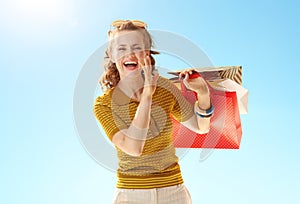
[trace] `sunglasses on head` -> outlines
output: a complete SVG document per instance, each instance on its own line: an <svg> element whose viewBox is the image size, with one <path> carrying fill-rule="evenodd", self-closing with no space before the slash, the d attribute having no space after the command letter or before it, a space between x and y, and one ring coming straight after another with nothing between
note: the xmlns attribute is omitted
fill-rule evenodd
<svg viewBox="0 0 300 204"><path fill-rule="evenodd" d="M122 24L130 22L134 25L141 28L146 28L147 26L147 24L139 20L117 20L113 22L112 21L111 26L118 28L120 28Z"/></svg>

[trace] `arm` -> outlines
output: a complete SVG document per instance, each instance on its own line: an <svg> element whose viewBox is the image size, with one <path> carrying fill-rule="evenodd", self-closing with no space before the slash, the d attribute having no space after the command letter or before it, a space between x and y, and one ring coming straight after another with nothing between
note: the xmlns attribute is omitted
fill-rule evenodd
<svg viewBox="0 0 300 204"><path fill-rule="evenodd" d="M182 122L182 124L195 132L196 132L200 134L204 134L209 132L210 122L210 116L213 114L207 114L209 115L204 114L202 115L201 113L206 112L206 110L211 110L209 109L213 107L212 106L210 99L210 95L208 87L206 81L202 78L200 77L192 79L189 79L189 75L193 74L193 70L187 70L180 73L179 77L183 77L184 75L184 79L183 81L186 87L196 92L198 100L195 104L194 109L195 115L194 115L188 120L184 122ZM204 118L203 115L205 116Z"/></svg>
<svg viewBox="0 0 300 204"><path fill-rule="evenodd" d="M159 76L157 71L152 72L151 60L149 56L144 59L144 63L139 62L144 72L144 84L143 91L141 96L140 103L138 107L133 120L129 127L126 129L118 132L113 136L112 141L116 146L126 153L133 156L140 156L142 153L146 139L148 131L150 120L151 107L152 101L152 97L154 93L156 88L156 84Z"/></svg>
<svg viewBox="0 0 300 204"><path fill-rule="evenodd" d="M147 125L149 123L146 118L150 118L150 108L147 108L146 103L150 102L148 107L150 107L151 100L143 100L147 98L142 97L141 101L136 111L134 118L128 128L127 118L124 121L124 115L122 112L118 112L118 110L113 110L109 104L111 104L110 98L107 100L103 97L98 97L95 102L94 107L94 112L95 116L100 123L104 131L110 140L120 149L128 154L133 156L137 156L141 154L148 131ZM136 128L141 127L143 128Z"/></svg>
<svg viewBox="0 0 300 204"><path fill-rule="evenodd" d="M195 132L199 133L200 134L204 134L209 132L210 122L210 117L198 117L195 113L191 118L186 121L182 122L182 124ZM195 106L198 106L201 110L205 110L210 108L210 102L209 95L207 100L207 97L203 97L198 95L198 103L195 104ZM209 105L207 105L208 103ZM196 110L196 107L195 108Z"/></svg>
<svg viewBox="0 0 300 204"><path fill-rule="evenodd" d="M146 139L146 138L149 126L151 109L152 97L149 97L142 95L141 100L131 124L128 129L124 129L120 131L117 132L112 138L112 142L119 148L126 153L133 156L141 156Z"/></svg>

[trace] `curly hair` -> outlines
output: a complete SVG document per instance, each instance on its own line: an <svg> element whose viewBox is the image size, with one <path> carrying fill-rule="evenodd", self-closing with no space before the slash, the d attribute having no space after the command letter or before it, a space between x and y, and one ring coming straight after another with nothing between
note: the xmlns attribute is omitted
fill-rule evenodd
<svg viewBox="0 0 300 204"><path fill-rule="evenodd" d="M119 72L117 68L116 63L113 62L110 57L112 42L112 40L109 40L109 45L105 53L105 57L104 58L105 61L104 66L105 71L101 77L100 82L102 89L110 89L116 86L120 80L120 77ZM118 27L113 30L108 31L109 38L112 39L115 34L122 31L135 31L137 30L141 32L144 36L145 41L148 46L146 46L150 48L150 53L151 65L154 66L155 64L155 60L153 56L151 55L158 54L159 54L159 52L151 50L153 46L153 44L151 36L148 31L144 28L139 27L133 24L131 20L127 20Z"/></svg>

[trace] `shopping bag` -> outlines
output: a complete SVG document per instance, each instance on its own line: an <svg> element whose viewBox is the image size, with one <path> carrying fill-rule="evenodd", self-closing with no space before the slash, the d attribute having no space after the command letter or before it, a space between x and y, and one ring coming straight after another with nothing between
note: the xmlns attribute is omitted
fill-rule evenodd
<svg viewBox="0 0 300 204"><path fill-rule="evenodd" d="M230 149L238 149L240 145L242 133L242 129L236 91L232 91L221 88L214 87L209 85L211 96L211 101L214 106L215 110L213 115L211 119L210 129L208 133L204 134L199 134L189 129L183 125L173 118L172 117L173 129L174 127L173 136L173 142L175 147L180 148L207 148ZM181 91L184 97L193 105L197 99L196 95L192 90L187 90L185 86L181 80L180 85Z"/></svg>
<svg viewBox="0 0 300 204"><path fill-rule="evenodd" d="M248 112L248 90L236 82L230 79L222 79L224 80L220 80L217 84L218 87L223 88L228 91L235 91L237 96L238 105L240 114L247 114Z"/></svg>
<svg viewBox="0 0 300 204"><path fill-rule="evenodd" d="M212 87L220 89L223 88L226 90L236 91L238 103L239 110L240 114L247 114L248 112L248 90L242 86L242 66L222 66L218 67L208 67L194 68ZM177 76L169 79L181 87L178 78L178 74L182 71L173 71L168 73Z"/></svg>
<svg viewBox="0 0 300 204"><path fill-rule="evenodd" d="M242 66L221 66L217 67L196 67L192 69L196 70L206 81L211 82L221 79L230 79L234 81L240 85L242 85ZM175 82L179 82L178 77L178 76L181 71L182 70L179 70L175 71L171 71L167 73L177 76L169 79Z"/></svg>
<svg viewBox="0 0 300 204"><path fill-rule="evenodd" d="M236 91L239 109L240 114L247 114L248 112L248 90L242 86L242 66L220 66L222 67L198 68L196 69L211 85L212 86L220 88L221 87L225 88L227 90Z"/></svg>

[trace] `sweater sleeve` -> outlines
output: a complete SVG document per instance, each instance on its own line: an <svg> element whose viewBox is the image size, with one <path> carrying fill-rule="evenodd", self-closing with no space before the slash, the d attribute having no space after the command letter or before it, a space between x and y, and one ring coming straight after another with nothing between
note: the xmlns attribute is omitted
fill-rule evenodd
<svg viewBox="0 0 300 204"><path fill-rule="evenodd" d="M94 114L97 120L98 120L107 136L111 141L113 137L118 131L119 131L128 127L126 125L119 116L112 110L110 105L103 103L102 104L102 100L101 96L97 98L94 104Z"/></svg>

